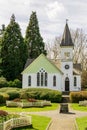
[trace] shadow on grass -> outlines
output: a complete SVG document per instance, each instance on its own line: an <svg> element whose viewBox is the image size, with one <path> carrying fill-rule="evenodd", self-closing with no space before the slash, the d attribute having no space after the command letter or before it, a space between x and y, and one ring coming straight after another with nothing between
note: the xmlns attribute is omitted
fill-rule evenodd
<svg viewBox="0 0 87 130"><path fill-rule="evenodd" d="M32 126L27 126L18 128L14 128L11 130L40 130L32 127L34 126L30 125Z"/></svg>

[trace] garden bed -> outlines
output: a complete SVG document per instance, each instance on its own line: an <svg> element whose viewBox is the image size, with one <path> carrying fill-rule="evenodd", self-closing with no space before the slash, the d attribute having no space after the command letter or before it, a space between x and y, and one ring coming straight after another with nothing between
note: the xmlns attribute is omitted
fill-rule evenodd
<svg viewBox="0 0 87 130"><path fill-rule="evenodd" d="M33 100L35 99L31 100L22 100L24 99L18 101L14 100L10 101L6 101L6 106L9 107L19 107L23 108L32 107L38 107L51 106L51 102L50 101L42 100L44 101L40 100Z"/></svg>
<svg viewBox="0 0 87 130"><path fill-rule="evenodd" d="M27 126L32 126L31 120L31 116L23 115L11 115L7 114L9 115L4 116L6 115L1 116L3 115L0 116L0 123L1 121L0 126L0 130L12 130L10 129L15 128ZM3 113L5 112L3 111L2 111Z"/></svg>

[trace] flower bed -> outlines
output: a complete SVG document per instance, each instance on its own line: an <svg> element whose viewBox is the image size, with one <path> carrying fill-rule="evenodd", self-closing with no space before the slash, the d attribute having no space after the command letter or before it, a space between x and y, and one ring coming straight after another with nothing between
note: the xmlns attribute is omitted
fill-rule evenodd
<svg viewBox="0 0 87 130"><path fill-rule="evenodd" d="M31 120L31 116L25 116L27 115L23 116L22 115L18 118L12 118L6 121L3 122L5 123L0 123L0 130L11 130L13 128L22 127L32 125Z"/></svg>
<svg viewBox="0 0 87 130"><path fill-rule="evenodd" d="M27 99L29 100L22 100L18 101L20 100L16 101L12 100L14 101L6 101L6 106L9 107L20 107L24 108L29 107L38 107L51 106L51 102L49 101L44 100L42 101L38 100L40 101L36 100L31 100Z"/></svg>

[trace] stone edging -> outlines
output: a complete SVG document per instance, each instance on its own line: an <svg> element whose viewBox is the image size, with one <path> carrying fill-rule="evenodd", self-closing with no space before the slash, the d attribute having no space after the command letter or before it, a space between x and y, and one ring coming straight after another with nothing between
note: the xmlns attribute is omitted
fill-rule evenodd
<svg viewBox="0 0 87 130"><path fill-rule="evenodd" d="M46 129L47 130L49 130L49 128L52 122L52 118L48 125Z"/></svg>
<svg viewBox="0 0 87 130"><path fill-rule="evenodd" d="M76 120L76 117L75 119L75 130L79 130L78 127Z"/></svg>

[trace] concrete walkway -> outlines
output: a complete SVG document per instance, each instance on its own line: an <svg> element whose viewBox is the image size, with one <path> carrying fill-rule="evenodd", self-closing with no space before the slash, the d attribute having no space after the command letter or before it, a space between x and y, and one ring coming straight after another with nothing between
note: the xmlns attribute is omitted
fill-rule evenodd
<svg viewBox="0 0 87 130"><path fill-rule="evenodd" d="M87 112L75 111L69 108L69 113L67 114L61 114L60 115L59 110L60 109L51 111L37 112L28 112L31 114L39 115L51 117L52 121L50 126L49 129L50 130L76 130L75 121L75 119L76 117L87 116Z"/></svg>

